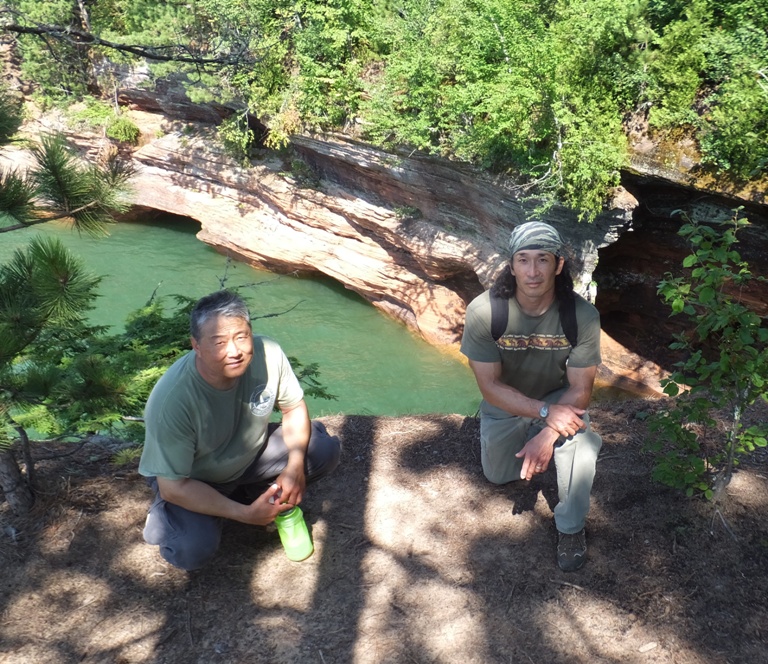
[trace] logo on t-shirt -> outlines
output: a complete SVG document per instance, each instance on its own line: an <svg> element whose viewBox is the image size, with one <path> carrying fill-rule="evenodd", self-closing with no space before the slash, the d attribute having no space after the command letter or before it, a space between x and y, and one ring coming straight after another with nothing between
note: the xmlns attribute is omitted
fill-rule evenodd
<svg viewBox="0 0 768 664"><path fill-rule="evenodd" d="M271 389L266 385L259 385L252 393L250 397L250 408L252 413L257 416L261 417L270 415L274 407L275 399L275 395Z"/></svg>

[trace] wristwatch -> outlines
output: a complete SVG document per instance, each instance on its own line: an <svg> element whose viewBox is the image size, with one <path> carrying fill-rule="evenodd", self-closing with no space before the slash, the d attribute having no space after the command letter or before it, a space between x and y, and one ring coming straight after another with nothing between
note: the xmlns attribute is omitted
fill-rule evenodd
<svg viewBox="0 0 768 664"><path fill-rule="evenodd" d="M549 404L545 402L543 406L540 408L539 413L539 417L544 420L548 417L549 411Z"/></svg>

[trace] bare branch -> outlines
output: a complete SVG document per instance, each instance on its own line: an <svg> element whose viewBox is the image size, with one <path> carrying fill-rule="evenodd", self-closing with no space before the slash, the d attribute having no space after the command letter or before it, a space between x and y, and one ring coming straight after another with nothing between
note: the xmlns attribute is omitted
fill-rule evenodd
<svg viewBox="0 0 768 664"><path fill-rule="evenodd" d="M44 39L51 38L70 43L76 46L103 47L155 61L177 62L198 65L240 65L256 61L245 43L239 44L237 50L214 57L206 57L181 44L157 46L123 44L103 39L92 33L69 26L65 27L47 24L25 25L10 23L1 26L4 31L14 33L18 35L25 34L38 36Z"/></svg>

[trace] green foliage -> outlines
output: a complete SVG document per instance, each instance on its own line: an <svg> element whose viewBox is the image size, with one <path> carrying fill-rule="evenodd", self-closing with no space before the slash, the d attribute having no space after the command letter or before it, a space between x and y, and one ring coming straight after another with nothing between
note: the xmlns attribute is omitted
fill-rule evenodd
<svg viewBox="0 0 768 664"><path fill-rule="evenodd" d="M618 172L626 161L626 140L621 129L621 106L631 95L626 89L617 95L615 80L622 63L635 58L637 10L634 3L617 7L605 0L577 3L509 3L498 0L475 2L451 0L442 3L412 2L405 19L391 21L391 47L381 76L370 83L370 101L362 104L369 139L388 145L402 144L444 155L454 155L495 171L504 171L540 185L540 190L585 211L585 217L598 212L608 189L618 183Z"/></svg>
<svg viewBox="0 0 768 664"><path fill-rule="evenodd" d="M120 116L115 117L107 124L105 132L108 137L118 141L128 143L133 145L137 144L140 136L140 130L138 126L127 118Z"/></svg>
<svg viewBox="0 0 768 664"><path fill-rule="evenodd" d="M105 127L115 115L115 111L112 106L102 101L91 96L87 96L83 99L84 105L74 109L69 113L69 117L76 122L85 124L92 127Z"/></svg>
<svg viewBox="0 0 768 664"><path fill-rule="evenodd" d="M31 148L36 165L31 176L37 188L36 192L43 205L53 212L71 219L76 229L93 235L105 234L105 225L112 222L114 213L127 211L129 204L125 199L128 183L133 174L133 167L127 162L120 160L116 152L110 155L104 164L91 164L81 165L74 151L63 136L58 134L43 136L39 144Z"/></svg>
<svg viewBox="0 0 768 664"><path fill-rule="evenodd" d="M58 102L87 94L93 86L91 52L87 47L78 47L66 41L54 39L41 39L32 35L20 35L18 39L23 55L21 62L21 69L24 79L35 83L43 102ZM61 26L65 28L73 27L78 29L82 28L82 17L76 9L77 5L70 0L47 0L43 3L37 0L17 0L17 4L20 17L27 23L35 23Z"/></svg>
<svg viewBox="0 0 768 664"><path fill-rule="evenodd" d="M305 396L330 400L337 400L336 396L329 392L320 380L320 372L318 363L303 364L296 358L292 356L288 358L296 375L304 390Z"/></svg>
<svg viewBox="0 0 768 664"><path fill-rule="evenodd" d="M661 127L693 124L696 119L696 113L693 105L698 91L703 81L703 74L706 64L706 58L703 48L703 42L710 29L708 23L707 0L694 0L686 9L681 19L664 26L663 33L652 40L652 50L649 64L651 84L647 93L653 104L650 115L651 124Z"/></svg>
<svg viewBox="0 0 768 664"><path fill-rule="evenodd" d="M110 431L128 440L143 440L143 426L134 421L124 424L125 416L139 418L152 387L169 365L188 349L188 311L191 306L189 298L177 298L183 305L166 318L159 303L153 302L131 315L123 333L108 335L103 328L86 325L83 316L92 305L99 279L85 275L83 265L55 240L35 240L26 251L19 251L11 262L0 268L0 369L1 437L8 443L14 439L16 428L33 429L40 435L79 437L96 432ZM72 293L55 292L57 282L68 283ZM55 266L63 264L71 266L66 274Z"/></svg>
<svg viewBox="0 0 768 664"><path fill-rule="evenodd" d="M252 131L248 125L247 115L243 114L234 114L223 121L218 128L218 136L228 154L244 165L249 165L250 149L254 140L254 136Z"/></svg>
<svg viewBox="0 0 768 664"><path fill-rule="evenodd" d="M596 215L627 162L626 119L646 113L655 133L692 136L698 141L704 161L715 171L744 181L762 177L768 167L768 122L764 110L768 94L768 13L764 0L401 0L396 3L365 0L197 0L161 3L154 0L101 0L76 5L70 0L18 0L22 21L82 27L86 10L93 33L117 43L147 46L176 61L148 63L156 79L171 75L185 80L190 98L246 108L270 129L265 144L279 149L298 131L356 129L368 140L387 147L414 149L465 161L518 179L521 193L543 197L546 203L565 202L587 219ZM20 36L27 79L37 81L50 97L80 95L97 85L112 92L107 58L138 64L136 56L55 39ZM233 118L222 126L219 136L239 159L247 155L253 138L241 118ZM123 141L131 135L122 129L118 137Z"/></svg>
<svg viewBox="0 0 768 664"><path fill-rule="evenodd" d="M112 458L112 463L117 466L127 466L138 462L141 456L144 446L138 445L119 450Z"/></svg>
<svg viewBox="0 0 768 664"><path fill-rule="evenodd" d="M701 145L704 163L711 163L720 171L729 173L741 180L756 178L768 172L768 115L765 110L768 105L768 79L762 80L757 71L736 76L722 85L713 108L702 131Z"/></svg>
<svg viewBox="0 0 768 664"><path fill-rule="evenodd" d="M728 174L743 181L759 177L768 171L768 120L764 111L768 97L768 11L763 3L750 0L719 2L712 0L697 0L691 3L676 3L676 19L660 26L650 61L651 82L648 97L653 104L650 118L653 125L660 128L689 127L699 138L704 162L712 165L717 172Z"/></svg>
<svg viewBox="0 0 768 664"><path fill-rule="evenodd" d="M63 339L68 336L67 329L81 325L83 315L90 307L99 279L87 273L83 264L64 248L60 241L38 237L30 242L26 250L17 250L10 262L0 267L0 368L7 365L31 344L38 339L44 330L61 326L59 337Z"/></svg>
<svg viewBox="0 0 768 664"><path fill-rule="evenodd" d="M115 150L102 164L83 164L62 134L45 135L31 150L36 164L24 175L15 170L0 172L0 227L17 228L57 218L68 218L76 230L95 235L104 234L115 213L126 211L129 206L126 195L133 172L131 163L121 160Z"/></svg>
<svg viewBox="0 0 768 664"><path fill-rule="evenodd" d="M17 170L0 172L0 227L9 226L20 223L28 223L34 220L34 206L35 187L28 175Z"/></svg>
<svg viewBox="0 0 768 664"><path fill-rule="evenodd" d="M675 398L674 405L654 418L650 427L656 435L649 446L658 454L653 478L684 491L689 495L700 493L708 498L717 497L730 479L732 468L740 456L766 444L768 424L744 428L742 422L743 411L758 399L768 399L768 329L757 314L741 303L740 294L754 278L763 281L763 277L754 277L736 249L738 231L747 223L737 212L731 222L713 226L688 221L680 230L680 235L687 238L694 251L682 263L689 273L683 277L668 276L659 284L659 293L672 310L672 315L684 315L690 322L692 333L681 335L671 348L687 352L687 356L664 383L665 393ZM722 419L727 423L726 432L720 432L717 425Z"/></svg>
<svg viewBox="0 0 768 664"><path fill-rule="evenodd" d="M93 332L84 324L84 316L92 304L99 279L87 273L85 266L56 240L37 237L23 250L17 250L10 262L0 266L0 386L0 438L7 444L13 437L15 428L33 426L48 434L55 435L61 432L60 421L55 413L47 407L46 401L56 401L67 381L74 381L86 389L88 376L83 367L72 363L73 353L82 350L83 341ZM81 389L81 400L91 396Z"/></svg>
<svg viewBox="0 0 768 664"><path fill-rule="evenodd" d="M93 97L84 97L84 107L77 108L68 114L73 121L93 127L103 128L106 136L115 140L132 144L136 144L140 136L140 129L135 123L120 114L119 109Z"/></svg>
<svg viewBox="0 0 768 664"><path fill-rule="evenodd" d="M22 103L20 98L11 94L4 85L0 84L0 143L8 141L19 128L22 122Z"/></svg>
<svg viewBox="0 0 768 664"><path fill-rule="evenodd" d="M290 159L290 176L298 187L305 188L317 188L321 185L318 175L308 163L303 159L298 157Z"/></svg>

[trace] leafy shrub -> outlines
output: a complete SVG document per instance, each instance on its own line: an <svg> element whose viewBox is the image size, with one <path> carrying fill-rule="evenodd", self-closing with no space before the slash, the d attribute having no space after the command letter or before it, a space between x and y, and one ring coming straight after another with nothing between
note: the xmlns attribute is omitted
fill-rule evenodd
<svg viewBox="0 0 768 664"><path fill-rule="evenodd" d="M249 160L250 148L254 141L254 135L248 124L246 114L234 114L222 121L217 130L219 140L221 141L227 154L234 158L245 167L249 164Z"/></svg>
<svg viewBox="0 0 768 664"><path fill-rule="evenodd" d="M105 127L115 116L115 111L113 107L103 101L90 96L83 97L83 106L74 108L68 115L74 122L83 123L91 127Z"/></svg>
<svg viewBox="0 0 768 664"><path fill-rule="evenodd" d="M741 455L767 445L768 424L744 428L742 421L744 410L758 399L768 399L768 330L759 316L740 302L740 292L754 279L765 281L764 277L753 275L736 250L737 232L747 223L737 211L733 219L722 226L690 222L683 225L679 232L693 246L693 253L684 260L683 267L690 270L689 275L674 278L668 275L659 285L659 293L672 309L672 315L686 315L692 328L692 335L681 334L671 348L687 352L687 358L679 363L671 377L663 382L665 392L676 399L672 406L656 415L650 423L655 436L648 446L658 454L653 475L660 482L684 490L688 496L698 493L717 499L730 480L732 470ZM724 433L717 428L721 417L727 425Z"/></svg>
<svg viewBox="0 0 768 664"><path fill-rule="evenodd" d="M724 84L721 89L702 133L701 146L704 163L714 164L719 171L729 173L742 180L759 177L768 171L768 116L765 109L768 104L768 80L765 88L761 87L757 72L738 76Z"/></svg>
<svg viewBox="0 0 768 664"><path fill-rule="evenodd" d="M110 121L106 128L106 135L110 138L123 142L133 144L137 143L141 133L139 127L125 117L117 116Z"/></svg>

